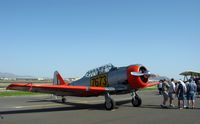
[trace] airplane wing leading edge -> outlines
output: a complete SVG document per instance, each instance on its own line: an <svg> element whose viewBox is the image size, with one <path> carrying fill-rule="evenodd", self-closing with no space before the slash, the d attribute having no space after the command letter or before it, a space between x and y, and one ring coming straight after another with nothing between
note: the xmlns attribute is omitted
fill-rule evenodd
<svg viewBox="0 0 200 124"><path fill-rule="evenodd" d="M9 90L18 90L23 91L36 92L47 93L54 94L60 96L69 96L67 95L76 96L97 96L105 93L106 92L114 92L115 90L114 88L110 87L99 87L81 86L77 86L59 85L44 85L34 84L28 83L30 84L11 84L6 88Z"/></svg>

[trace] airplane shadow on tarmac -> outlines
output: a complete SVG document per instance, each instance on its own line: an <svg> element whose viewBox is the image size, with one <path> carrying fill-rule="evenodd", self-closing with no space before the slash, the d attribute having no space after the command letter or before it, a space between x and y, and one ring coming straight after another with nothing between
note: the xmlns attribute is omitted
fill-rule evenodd
<svg viewBox="0 0 200 124"><path fill-rule="evenodd" d="M102 103L94 104L78 103L74 103L70 102L62 103L55 100L38 100L36 101L29 101L32 102L45 102L50 101L56 103L58 103L66 105L70 105L71 106L61 107L53 107L33 109L16 110L2 111L0 111L0 115L16 114L33 113L40 113L51 112L66 111L81 110L85 109L92 110L101 110L105 111L104 104ZM116 104L118 106L128 103L130 103L130 100L124 100L122 101L117 101ZM117 110L117 107L116 108Z"/></svg>
<svg viewBox="0 0 200 124"><path fill-rule="evenodd" d="M33 113L40 113L62 111L66 111L83 110L100 110L105 111L104 104L105 103L96 103L92 104L82 103L77 103L69 102L63 103L56 100L48 100L42 99L44 100L32 100L27 102L49 102L62 104L67 106L65 106L59 107L59 106L44 108L36 108L28 109L18 110L0 111L0 115L15 114ZM122 100L120 101L116 101L116 107L115 109L119 108L117 107L123 105L125 107L129 107L131 108L132 106L130 102L132 101L130 100ZM148 105L144 104L139 107L135 107L138 109L144 109L142 108L149 109L164 109L159 105ZM167 108L170 109L178 109L176 108ZM126 103L130 103L130 105L128 104ZM200 109L200 108L196 108L196 109Z"/></svg>

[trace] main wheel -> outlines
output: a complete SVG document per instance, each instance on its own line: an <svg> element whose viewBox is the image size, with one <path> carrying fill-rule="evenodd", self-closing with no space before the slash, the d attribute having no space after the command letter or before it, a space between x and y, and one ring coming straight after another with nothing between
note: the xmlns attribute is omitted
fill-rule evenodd
<svg viewBox="0 0 200 124"><path fill-rule="evenodd" d="M107 110L111 110L115 108L115 101L111 98L107 98L109 99L106 99L105 104L104 103L105 106L106 111Z"/></svg>
<svg viewBox="0 0 200 124"><path fill-rule="evenodd" d="M66 103L66 98L64 97L62 97L62 103Z"/></svg>
<svg viewBox="0 0 200 124"><path fill-rule="evenodd" d="M136 97L132 98L132 105L135 107L139 107L142 103L142 101L140 97L138 96L134 96Z"/></svg>

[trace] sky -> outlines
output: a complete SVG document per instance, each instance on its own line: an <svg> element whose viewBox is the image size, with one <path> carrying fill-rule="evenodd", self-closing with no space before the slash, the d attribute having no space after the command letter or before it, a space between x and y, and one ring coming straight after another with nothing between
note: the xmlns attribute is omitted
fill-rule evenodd
<svg viewBox="0 0 200 124"><path fill-rule="evenodd" d="M110 63L116 66L125 66L140 63L147 67L152 73L175 78L181 78L178 73L188 70L200 71L200 59L199 55L200 37L200 0L0 0L0 72L7 72L22 75L28 75L42 77L52 77L55 70L57 70L65 77L80 77L84 75L86 71L105 64Z"/></svg>

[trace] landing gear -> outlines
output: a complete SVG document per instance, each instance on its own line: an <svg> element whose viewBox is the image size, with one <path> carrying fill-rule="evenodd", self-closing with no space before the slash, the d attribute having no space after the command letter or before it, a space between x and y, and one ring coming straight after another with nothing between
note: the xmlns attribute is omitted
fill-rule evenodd
<svg viewBox="0 0 200 124"><path fill-rule="evenodd" d="M52 95L50 96L52 100L58 100L58 96L54 94L50 94Z"/></svg>
<svg viewBox="0 0 200 124"><path fill-rule="evenodd" d="M60 96L59 96L52 94L51 97L53 99L57 102L61 102L59 101L61 100L62 103L66 103L67 99L63 96L61 96L61 99L60 98Z"/></svg>
<svg viewBox="0 0 200 124"><path fill-rule="evenodd" d="M61 103L66 103L66 99L63 95L61 101L63 102Z"/></svg>
<svg viewBox="0 0 200 124"><path fill-rule="evenodd" d="M109 93L106 93L105 96L105 105L104 103L105 107L106 110L111 110L115 108L115 102L111 97Z"/></svg>
<svg viewBox="0 0 200 124"><path fill-rule="evenodd" d="M142 100L141 99L137 94L136 92L132 92L132 104L134 107L138 107L142 104Z"/></svg>

